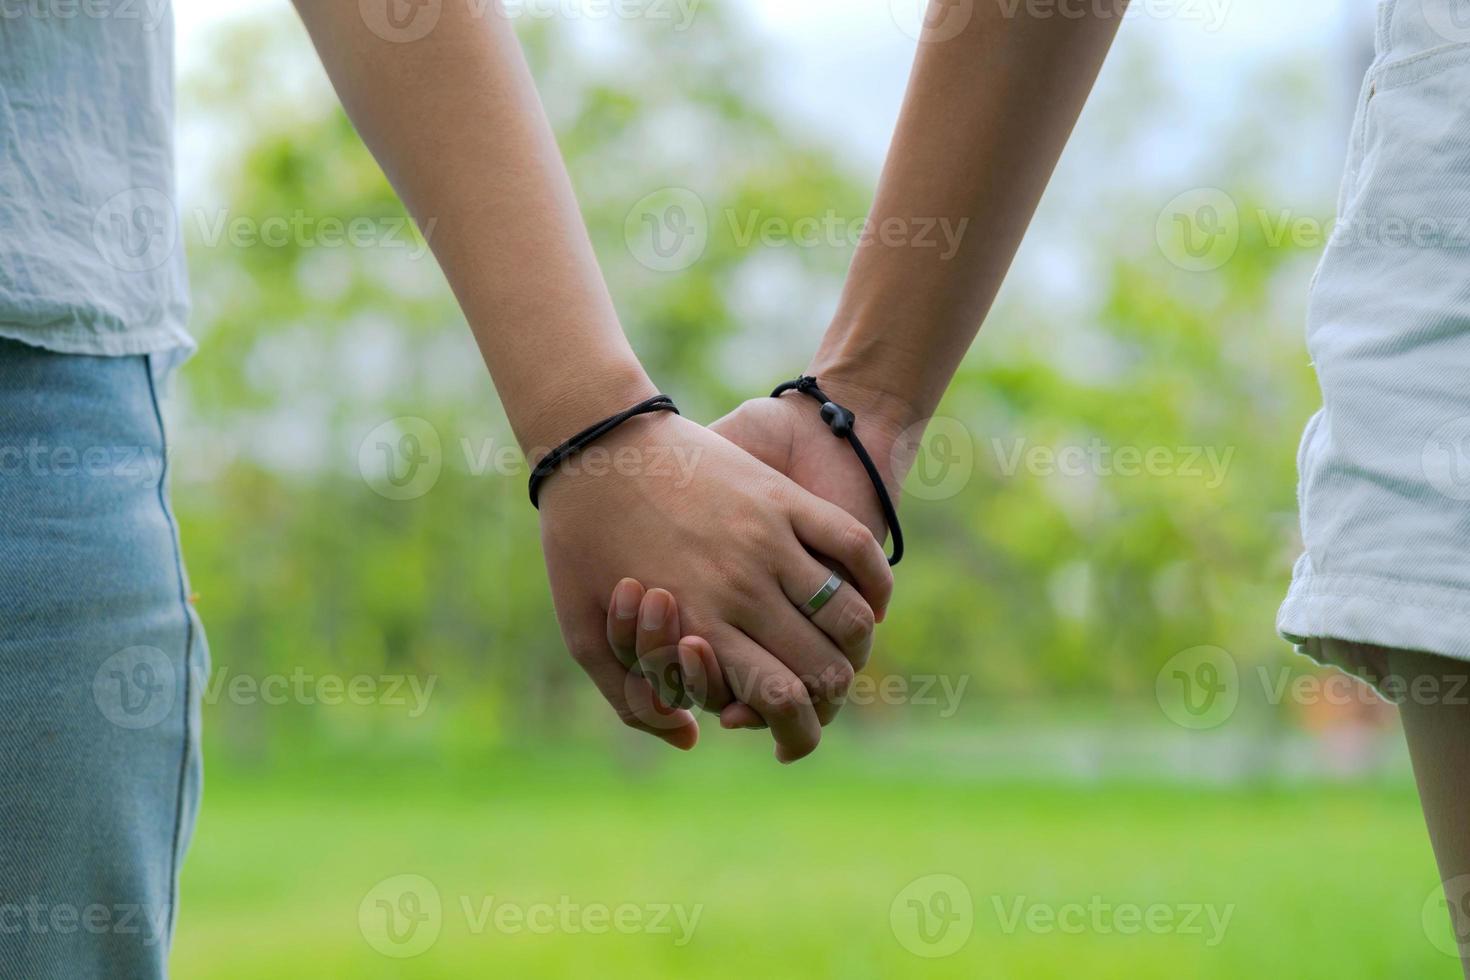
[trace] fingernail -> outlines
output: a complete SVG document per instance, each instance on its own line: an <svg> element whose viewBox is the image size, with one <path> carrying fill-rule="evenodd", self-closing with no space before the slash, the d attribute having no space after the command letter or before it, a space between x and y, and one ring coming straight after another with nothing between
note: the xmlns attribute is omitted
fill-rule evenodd
<svg viewBox="0 0 1470 980"><path fill-rule="evenodd" d="M628 620L637 617L639 605L636 583L630 579L624 579L615 589L614 600L615 616L621 620Z"/></svg>
<svg viewBox="0 0 1470 980"><path fill-rule="evenodd" d="M657 591L649 593L645 598L642 607L642 628L649 631L660 629L668 618L669 608L669 596L665 593Z"/></svg>

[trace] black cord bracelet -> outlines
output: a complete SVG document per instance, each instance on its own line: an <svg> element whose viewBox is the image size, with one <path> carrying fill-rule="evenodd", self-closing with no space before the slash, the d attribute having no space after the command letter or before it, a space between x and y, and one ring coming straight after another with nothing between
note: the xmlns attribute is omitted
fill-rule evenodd
<svg viewBox="0 0 1470 980"><path fill-rule="evenodd" d="M894 552L888 560L890 566L896 566L904 555L904 542L896 510L881 475L855 432L856 417L851 411L831 400L820 388L815 377L803 376L778 386L770 397L779 397L789 391L798 391L821 403L820 415L836 436L846 439L862 464L874 487L893 541Z"/></svg>
<svg viewBox="0 0 1470 980"><path fill-rule="evenodd" d="M539 509L539 494L541 485L563 462L632 418L654 412L670 411L679 415L679 410L669 396L660 394L593 425L578 433L543 457L532 470L529 482L530 502Z"/></svg>

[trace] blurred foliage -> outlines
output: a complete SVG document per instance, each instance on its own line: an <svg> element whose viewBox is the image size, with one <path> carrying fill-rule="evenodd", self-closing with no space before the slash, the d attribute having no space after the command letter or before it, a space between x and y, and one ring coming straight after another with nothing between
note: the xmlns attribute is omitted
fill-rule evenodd
<svg viewBox="0 0 1470 980"><path fill-rule="evenodd" d="M560 646L522 475L484 469L487 449L514 446L470 336L439 273L417 239L329 249L308 235L273 246L214 237L221 217L253 227L278 216L391 226L404 212L318 74L299 26L249 18L222 32L209 76L191 81L187 109L219 135L217 201L186 213L201 351L180 378L175 499L217 669L232 674L411 674L437 677L434 709L420 719L392 710L312 712L227 702L212 706L211 733L242 754L265 753L302 735L491 743L515 733L604 732L613 721ZM1046 288L1008 294L947 397L931 439L904 511L911 549L870 671L970 675L970 707L1059 696L1148 701L1158 669L1174 652L1205 643L1227 648L1245 665L1290 655L1271 627L1295 552L1294 459L1298 435L1317 398L1288 296L1305 288L1303 252L1271 241L1256 221L1244 220L1235 258L1211 273L1186 272L1169 263L1153 236L1160 200L1075 215L1083 247L1108 242L1108 259L1077 317ZM752 214L788 220L865 213L872 175L851 173L842 156L759 102L741 82L761 69L737 19L708 7L671 43L667 24L626 21L598 34L595 58L585 29L541 20L522 32L624 325L652 374L695 417L706 421L804 364L829 314L850 253L844 247L774 248L740 242L734 228ZM709 248L690 269L666 275L640 266L624 241L624 222L637 199L669 186L693 189L711 214ZM374 428L403 416L427 419L440 437L445 470L429 494L403 502L381 497L359 472L359 450ZM1094 470L1074 477L1009 466L1017 450L1091 447L1167 451L1173 471L1146 477ZM913 707L853 711L846 724L920 718ZM1229 462L1218 482L1200 451Z"/></svg>

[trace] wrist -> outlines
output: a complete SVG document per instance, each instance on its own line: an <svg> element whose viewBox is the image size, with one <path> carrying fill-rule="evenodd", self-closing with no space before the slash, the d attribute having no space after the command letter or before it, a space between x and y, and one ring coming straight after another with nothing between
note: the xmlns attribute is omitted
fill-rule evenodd
<svg viewBox="0 0 1470 980"><path fill-rule="evenodd" d="M636 359L626 361L600 364L593 372L561 372L539 384L535 403L524 407L514 431L529 463L533 466L549 452L589 426L617 414L659 393Z"/></svg>
<svg viewBox="0 0 1470 980"><path fill-rule="evenodd" d="M892 389L887 381L856 365L843 360L818 357L809 364L806 373L816 378L823 391L836 402L852 411L858 420L858 435L866 443L875 443L874 453L880 447L885 454L901 433L922 418L919 407L912 399Z"/></svg>

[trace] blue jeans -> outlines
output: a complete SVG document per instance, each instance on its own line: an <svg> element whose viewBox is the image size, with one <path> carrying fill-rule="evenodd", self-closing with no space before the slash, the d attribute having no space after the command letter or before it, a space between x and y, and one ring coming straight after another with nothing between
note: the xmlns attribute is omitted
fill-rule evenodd
<svg viewBox="0 0 1470 980"><path fill-rule="evenodd" d="M110 358L56 354L0 339L0 979L164 977L177 897L177 874L195 819L200 790L199 705L209 655L192 607L166 488L166 446L158 398L172 359L167 355Z"/></svg>

